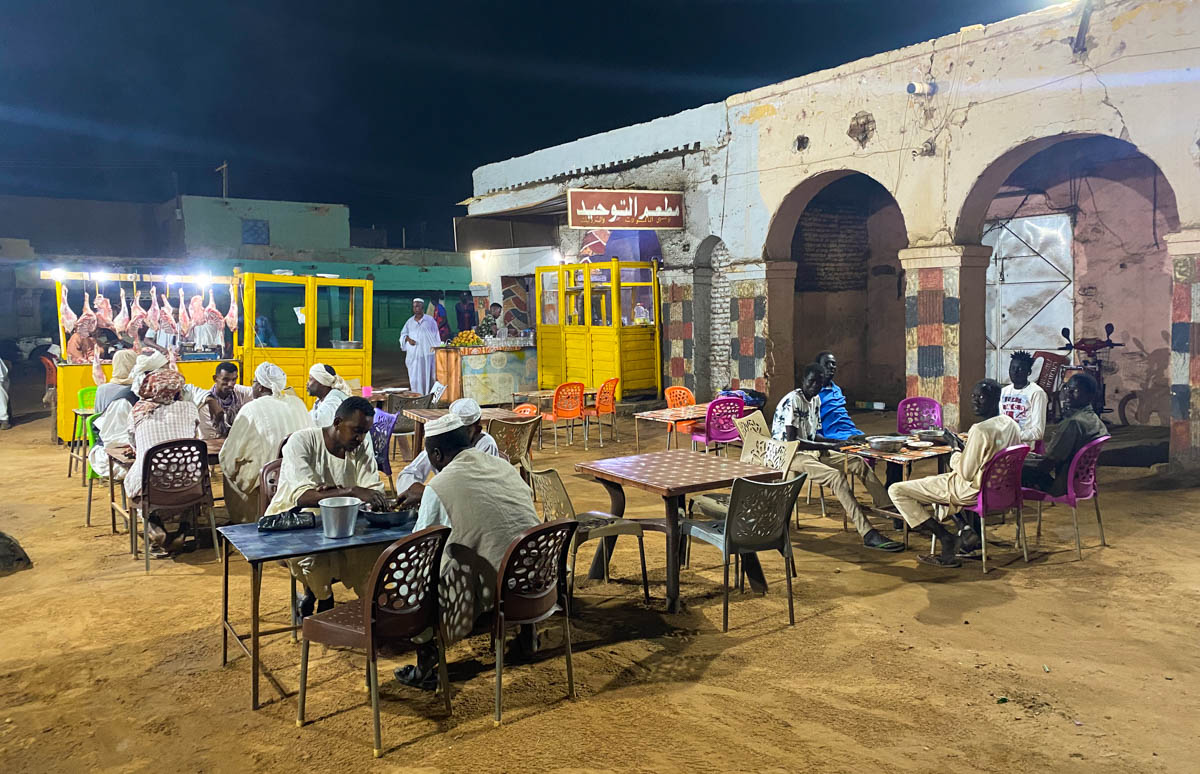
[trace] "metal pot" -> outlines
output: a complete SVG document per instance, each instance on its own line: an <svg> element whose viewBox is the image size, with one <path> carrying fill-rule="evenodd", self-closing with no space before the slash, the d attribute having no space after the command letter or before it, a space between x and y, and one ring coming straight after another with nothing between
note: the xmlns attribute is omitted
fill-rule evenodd
<svg viewBox="0 0 1200 774"><path fill-rule="evenodd" d="M331 343L333 349L362 349L363 345L361 341L349 340L332 340Z"/></svg>
<svg viewBox="0 0 1200 774"><path fill-rule="evenodd" d="M894 453L899 451L904 448L906 437L898 436L871 436L866 439L871 449L886 453Z"/></svg>
<svg viewBox="0 0 1200 774"><path fill-rule="evenodd" d="M351 537L354 533L358 512L363 503L358 497L333 497L320 500L319 505L322 518L324 537L334 539Z"/></svg>
<svg viewBox="0 0 1200 774"><path fill-rule="evenodd" d="M944 430L936 428L932 428L930 429L919 430L914 433L922 441L940 442L944 440Z"/></svg>

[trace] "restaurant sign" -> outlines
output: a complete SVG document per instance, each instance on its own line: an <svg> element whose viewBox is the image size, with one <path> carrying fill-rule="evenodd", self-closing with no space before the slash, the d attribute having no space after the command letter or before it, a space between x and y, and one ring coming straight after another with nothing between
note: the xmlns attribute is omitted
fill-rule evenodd
<svg viewBox="0 0 1200 774"><path fill-rule="evenodd" d="M684 229L683 192L635 190L569 189L568 194L568 224L569 228L588 229L602 228L611 229Z"/></svg>

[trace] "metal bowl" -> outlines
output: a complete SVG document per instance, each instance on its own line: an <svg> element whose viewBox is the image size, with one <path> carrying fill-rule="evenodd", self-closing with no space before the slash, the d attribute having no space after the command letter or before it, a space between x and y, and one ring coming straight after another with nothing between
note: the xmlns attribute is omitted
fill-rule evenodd
<svg viewBox="0 0 1200 774"><path fill-rule="evenodd" d="M345 340L333 340L331 343L333 349L362 349L363 345L361 341Z"/></svg>
<svg viewBox="0 0 1200 774"><path fill-rule="evenodd" d="M923 441L938 442L944 440L944 431L939 428L932 428L930 429L919 430L914 433L918 439Z"/></svg>
<svg viewBox="0 0 1200 774"><path fill-rule="evenodd" d="M894 453L903 449L907 438L902 436L870 436L866 439L871 449L886 453Z"/></svg>

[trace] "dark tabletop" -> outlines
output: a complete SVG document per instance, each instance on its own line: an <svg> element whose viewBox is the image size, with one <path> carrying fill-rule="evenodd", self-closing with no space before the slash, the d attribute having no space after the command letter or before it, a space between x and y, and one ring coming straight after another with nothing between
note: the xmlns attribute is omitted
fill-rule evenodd
<svg viewBox="0 0 1200 774"><path fill-rule="evenodd" d="M575 467L578 472L600 479L631 486L666 497L728 487L737 477L758 481L771 481L781 477L780 471L756 465L748 464L726 457L687 450L679 449L579 463Z"/></svg>
<svg viewBox="0 0 1200 774"><path fill-rule="evenodd" d="M353 536L346 538L334 539L324 538L319 515L316 528L273 532L260 532L255 522L218 527L218 531L249 562L282 559L379 544L388 544L412 534L414 523L410 522L402 526L387 528L371 527L360 514Z"/></svg>

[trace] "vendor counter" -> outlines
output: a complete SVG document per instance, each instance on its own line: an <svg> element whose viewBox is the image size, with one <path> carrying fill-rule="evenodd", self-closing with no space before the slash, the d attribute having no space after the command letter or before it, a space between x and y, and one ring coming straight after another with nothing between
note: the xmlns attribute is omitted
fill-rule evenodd
<svg viewBox="0 0 1200 774"><path fill-rule="evenodd" d="M480 405L510 404L514 392L538 389L537 349L531 341L526 344L519 342L475 347L455 347L443 346L435 348L436 379L447 387L441 402L447 403L462 397L474 398Z"/></svg>

